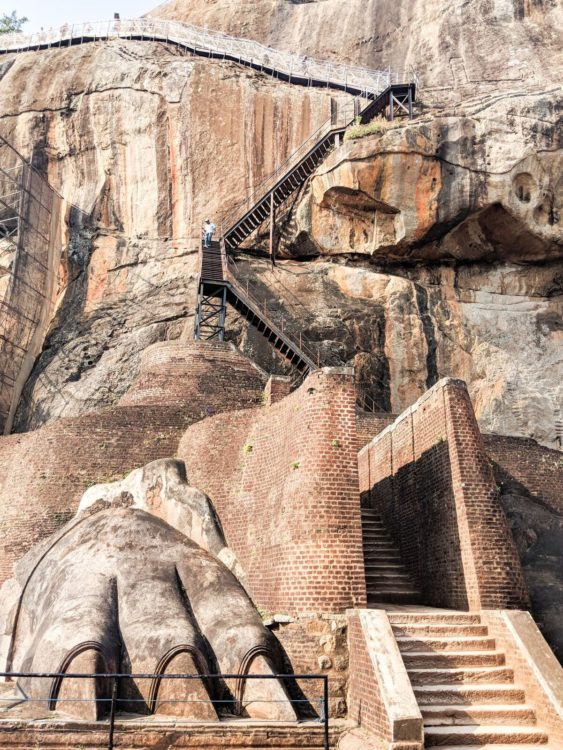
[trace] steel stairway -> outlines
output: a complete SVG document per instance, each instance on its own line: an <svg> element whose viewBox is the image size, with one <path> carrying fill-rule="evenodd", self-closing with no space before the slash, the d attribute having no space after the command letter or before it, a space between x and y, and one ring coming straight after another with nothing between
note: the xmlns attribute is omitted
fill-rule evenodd
<svg viewBox="0 0 563 750"><path fill-rule="evenodd" d="M323 126L315 133L269 178L257 188L247 201L233 212L221 218L221 224L223 228L227 227L222 236L227 252L233 252L266 221L273 221L276 210L296 191L301 188L329 152L337 145L347 129L358 115L362 123L367 123L376 116L382 114L389 108L389 116L391 120L398 114L404 113L412 119L414 98L416 93L414 84L396 84L390 86L372 100L358 113L355 107L352 113L343 113L342 123L338 125L330 121Z"/></svg>
<svg viewBox="0 0 563 750"><path fill-rule="evenodd" d="M305 373L319 366L319 357L302 343L298 343L272 320L259 302L243 291L227 268L226 259L222 252L220 242L214 241L209 248L201 247L201 269L196 316L195 339L209 339L224 340L224 328L227 301L237 310L281 353L301 372Z"/></svg>
<svg viewBox="0 0 563 750"><path fill-rule="evenodd" d="M379 114L388 112L389 119L406 114L411 119L416 89L415 84L393 84L373 99L359 112L355 99L353 112L343 111L340 125L334 117L307 139L297 151L254 191L250 197L230 214L222 217L220 222L223 232L219 241L212 242L209 248L201 247L200 273L194 335L195 339L209 339L224 340L227 301L253 325L303 374L322 366L319 351L304 343L299 333L299 344L293 332L289 334L272 320L264 306L241 288L229 262L237 248L266 222L270 221L270 241L272 246L275 211L305 183L332 148L339 144L348 126L359 116L361 122L367 122Z"/></svg>

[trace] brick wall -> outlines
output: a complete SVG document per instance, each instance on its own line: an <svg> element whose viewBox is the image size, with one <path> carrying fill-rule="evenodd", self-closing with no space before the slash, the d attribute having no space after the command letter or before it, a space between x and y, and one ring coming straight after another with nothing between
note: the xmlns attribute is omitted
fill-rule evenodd
<svg viewBox="0 0 563 750"><path fill-rule="evenodd" d="M365 602L365 591L356 451L355 396L353 376L349 370L325 369L311 374L301 387L281 401L259 409L218 415L188 429L180 444L179 457L185 460L189 479L208 494L218 511L227 539L246 572L249 589L257 605L274 612L338 612Z"/></svg>
<svg viewBox="0 0 563 750"><path fill-rule="evenodd" d="M526 702L532 706L536 712L538 727L548 732L550 748L563 746L563 670L529 614L524 612L483 611L482 615L483 621L488 627L489 635L496 640L499 648L505 651L508 665L514 670L515 683L523 687L526 694Z"/></svg>
<svg viewBox="0 0 563 750"><path fill-rule="evenodd" d="M285 673L306 674L325 674L329 680L329 718L346 718L346 695L348 680L348 663L347 620L345 615L312 615L297 618L287 623L274 624L272 631L279 641L286 658ZM298 700L308 699L311 705L301 704L299 708L303 716L318 716L320 709L319 701L323 696L323 683L318 680L296 680L296 684L289 684L290 698Z"/></svg>
<svg viewBox="0 0 563 750"><path fill-rule="evenodd" d="M366 412L360 409L357 409L356 417L357 421L358 447L360 449L363 447L384 429L395 421L397 415L384 412Z"/></svg>
<svg viewBox="0 0 563 750"><path fill-rule="evenodd" d="M350 671L348 697L348 718L372 732L379 738L390 744L392 738L392 733L388 715L383 700L377 678L375 673L358 612L349 614L349 649Z"/></svg>
<svg viewBox="0 0 563 750"><path fill-rule="evenodd" d="M563 513L563 452L542 446L531 438L512 437L493 434L483 434L486 451L493 462L493 468L497 482L524 487L527 492L559 513Z"/></svg>
<svg viewBox="0 0 563 750"><path fill-rule="evenodd" d="M227 342L196 341L184 343L168 341L148 346L142 354L140 373L131 387L121 400L122 405L136 405L177 404L178 408L194 411L196 407L202 417L221 411L259 405L269 376Z"/></svg>
<svg viewBox="0 0 563 750"><path fill-rule="evenodd" d="M0 531L4 540L0 557L0 583L11 576L14 562L27 552L33 544L51 534L71 518L85 489L92 484L119 479L132 470L156 459L175 456L180 438L187 427L210 413L260 404L266 378L252 363L227 344L211 344L205 341L183 346L171 342L152 346L145 354L139 379L132 385L132 398L125 397L120 405L107 410L52 422L36 431L0 438Z"/></svg>
<svg viewBox="0 0 563 750"><path fill-rule="evenodd" d="M439 382L392 424L359 452L359 470L362 502L380 512L388 529L399 545L405 563L418 581L425 604L463 609L526 607L528 600L520 564L507 521L499 501L496 485L478 428L465 384L461 381L446 379Z"/></svg>

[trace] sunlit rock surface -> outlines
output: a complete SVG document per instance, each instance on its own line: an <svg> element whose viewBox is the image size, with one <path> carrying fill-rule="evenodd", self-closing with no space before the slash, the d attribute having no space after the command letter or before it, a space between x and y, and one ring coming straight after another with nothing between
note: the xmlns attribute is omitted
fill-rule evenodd
<svg viewBox="0 0 563 750"><path fill-rule="evenodd" d="M392 2L377 0L309 0L305 2L294 0L170 0L152 11L153 16L184 21L254 39L281 49L345 61L374 68L391 68L405 76L412 68L420 74L426 97L434 102L457 100L476 92L500 92L513 86L534 87L560 81L562 63L558 30L563 24L563 10L557 0L478 0L468 3L463 0L399 0Z"/></svg>

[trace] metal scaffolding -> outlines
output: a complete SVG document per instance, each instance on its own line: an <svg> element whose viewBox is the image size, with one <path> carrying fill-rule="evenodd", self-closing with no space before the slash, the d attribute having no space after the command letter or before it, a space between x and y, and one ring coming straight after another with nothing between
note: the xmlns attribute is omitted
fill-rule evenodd
<svg viewBox="0 0 563 750"><path fill-rule="evenodd" d="M21 392L41 347L50 316L57 268L62 241L60 224L61 198L35 169L4 139L0 136L0 434L9 432Z"/></svg>

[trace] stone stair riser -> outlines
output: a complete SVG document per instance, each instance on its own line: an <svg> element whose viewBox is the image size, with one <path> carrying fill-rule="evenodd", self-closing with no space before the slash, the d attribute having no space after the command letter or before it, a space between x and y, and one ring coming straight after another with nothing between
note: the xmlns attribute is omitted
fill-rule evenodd
<svg viewBox="0 0 563 750"><path fill-rule="evenodd" d="M464 685L490 683L494 684L509 683L513 682L513 671L507 667L482 668L469 668L449 669L407 669L412 685L427 685L438 684L442 685L463 683Z"/></svg>
<svg viewBox="0 0 563 750"><path fill-rule="evenodd" d="M408 652L403 653L403 660L407 669L416 667L425 668L432 668L447 667L451 668L460 667L488 667L501 666L505 665L505 655L500 652L482 652L478 653L470 652L448 652L436 653L430 652L426 653Z"/></svg>
<svg viewBox="0 0 563 750"><path fill-rule="evenodd" d="M424 706L420 707L425 726L440 725L499 725L503 726L524 725L534 726L536 722L535 711L527 705L502 706L493 705L489 706L457 706L453 705L445 706Z"/></svg>
<svg viewBox="0 0 563 750"><path fill-rule="evenodd" d="M525 693L523 689L507 685L482 686L476 685L446 685L442 684L429 687L413 685L413 689L420 707L427 705L451 705L456 706L461 705L465 706L489 704L506 705L521 704L525 703Z"/></svg>
<svg viewBox="0 0 563 750"><path fill-rule="evenodd" d="M430 636L425 638L415 637L396 637L401 652L414 651L420 652L423 651L488 651L495 650L496 646L495 639L486 637L480 638L435 638Z"/></svg>

